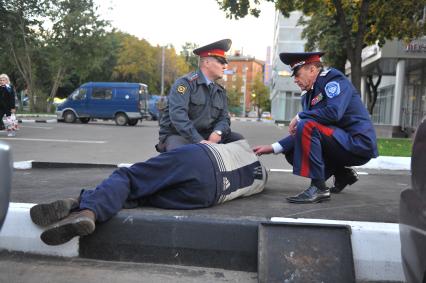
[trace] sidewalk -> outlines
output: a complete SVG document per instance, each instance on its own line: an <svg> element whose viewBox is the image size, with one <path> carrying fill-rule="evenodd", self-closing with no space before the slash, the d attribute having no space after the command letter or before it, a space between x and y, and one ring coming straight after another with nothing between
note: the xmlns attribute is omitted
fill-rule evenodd
<svg viewBox="0 0 426 283"><path fill-rule="evenodd" d="M50 247L43 244L38 238L42 230L31 222L28 212L33 203L46 202L65 197L76 197L82 188L92 188L111 173L114 165L105 164L101 167L76 165L33 163L30 170L15 170L14 174L11 207L3 229L0 234L0 248L39 254L107 260L198 266L212 268L220 268L250 272L256 272L258 268L258 228L261 223L269 222L288 223L318 223L315 225L334 225L350 227L355 269L358 281L403 281L400 253L398 222L399 211L398 206L400 192L410 186L410 171L380 170L362 169L364 173L356 184L345 189L341 194L332 195L331 201L317 204L296 205L285 202L285 197L301 192L306 186L306 179L296 177L290 173L270 172L266 190L260 194L209 208L194 210L166 210L149 207L141 207L134 209L124 209L108 222L97 225L97 229L93 235L74 240L62 246Z"/></svg>
<svg viewBox="0 0 426 283"><path fill-rule="evenodd" d="M19 123L55 123L57 122L57 118L56 115L52 114L17 114L16 116L18 120Z"/></svg>

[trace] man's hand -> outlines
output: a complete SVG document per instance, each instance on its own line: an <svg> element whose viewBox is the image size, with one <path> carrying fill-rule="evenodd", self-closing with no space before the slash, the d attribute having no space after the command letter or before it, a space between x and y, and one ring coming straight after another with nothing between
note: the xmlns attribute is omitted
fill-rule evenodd
<svg viewBox="0 0 426 283"><path fill-rule="evenodd" d="M211 144L213 143L208 140L203 140L198 143L207 144Z"/></svg>
<svg viewBox="0 0 426 283"><path fill-rule="evenodd" d="M212 132L209 137L208 141L212 143L219 143L221 140L221 136L215 132Z"/></svg>
<svg viewBox="0 0 426 283"><path fill-rule="evenodd" d="M289 134L293 136L295 135L296 131L297 124L299 119L297 115L291 120L291 121L289 125Z"/></svg>
<svg viewBox="0 0 426 283"><path fill-rule="evenodd" d="M252 148L253 152L257 155L260 156L264 154L269 154L274 152L273 149L272 145L259 145L261 146L256 146Z"/></svg>

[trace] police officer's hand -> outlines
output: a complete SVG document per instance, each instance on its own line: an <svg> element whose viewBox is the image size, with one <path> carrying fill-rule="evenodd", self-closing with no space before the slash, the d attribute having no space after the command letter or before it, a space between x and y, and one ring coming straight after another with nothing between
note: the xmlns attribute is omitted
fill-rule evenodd
<svg viewBox="0 0 426 283"><path fill-rule="evenodd" d="M300 118L296 115L291 121L289 125L289 134L294 136L296 132L296 127L299 119Z"/></svg>
<svg viewBox="0 0 426 283"><path fill-rule="evenodd" d="M202 140L198 143L206 144L210 144L213 143L207 140Z"/></svg>
<svg viewBox="0 0 426 283"><path fill-rule="evenodd" d="M221 136L215 132L212 132L209 137L208 141L209 141L213 143L219 143L221 140Z"/></svg>
<svg viewBox="0 0 426 283"><path fill-rule="evenodd" d="M252 148L253 152L257 155L259 156L265 154L269 154L274 152L273 149L272 145L259 145L261 146L256 146Z"/></svg>

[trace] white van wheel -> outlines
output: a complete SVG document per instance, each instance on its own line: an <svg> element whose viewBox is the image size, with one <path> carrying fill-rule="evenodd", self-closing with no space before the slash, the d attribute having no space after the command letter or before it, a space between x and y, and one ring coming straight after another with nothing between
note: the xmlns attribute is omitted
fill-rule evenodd
<svg viewBox="0 0 426 283"><path fill-rule="evenodd" d="M126 115L123 113L117 113L115 116L115 123L120 126L125 126L128 122L128 120L127 115Z"/></svg>
<svg viewBox="0 0 426 283"><path fill-rule="evenodd" d="M76 119L76 114L75 116L74 112L70 111L66 111L64 114L64 121L67 123L74 123Z"/></svg>

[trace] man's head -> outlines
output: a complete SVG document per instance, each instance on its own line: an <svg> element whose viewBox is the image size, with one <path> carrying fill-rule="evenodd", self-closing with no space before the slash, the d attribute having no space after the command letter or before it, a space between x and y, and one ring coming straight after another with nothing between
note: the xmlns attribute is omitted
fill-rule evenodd
<svg viewBox="0 0 426 283"><path fill-rule="evenodd" d="M321 62L320 57L324 55L324 52L308 52L304 53L280 53L280 57L281 61L285 64L290 65L292 71L292 75L296 84L303 90L309 90L313 85L320 71L323 66Z"/></svg>
<svg viewBox="0 0 426 283"><path fill-rule="evenodd" d="M0 85L3 86L10 83L9 81L9 77L5 74L0 74Z"/></svg>
<svg viewBox="0 0 426 283"><path fill-rule="evenodd" d="M200 68L205 76L210 80L216 80L222 78L224 71L227 66L227 62L225 53L230 49L232 42L230 39L225 39L201 47L194 50L193 53L200 56Z"/></svg>

